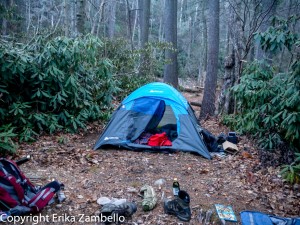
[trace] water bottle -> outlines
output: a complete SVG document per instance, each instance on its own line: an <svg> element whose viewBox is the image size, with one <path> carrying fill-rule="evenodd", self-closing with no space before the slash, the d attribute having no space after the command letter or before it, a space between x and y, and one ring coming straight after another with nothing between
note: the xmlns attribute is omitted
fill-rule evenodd
<svg viewBox="0 0 300 225"><path fill-rule="evenodd" d="M26 156L16 161L16 163L18 166L21 165L26 162L30 160L31 158L31 156L29 155Z"/></svg>
<svg viewBox="0 0 300 225"><path fill-rule="evenodd" d="M66 197L64 193L60 190L60 191L57 192L57 194L58 202L61 203L64 201L65 201Z"/></svg>
<svg viewBox="0 0 300 225"><path fill-rule="evenodd" d="M174 196L178 196L178 192L180 191L179 181L178 183L177 178L174 178L173 185L173 192Z"/></svg>

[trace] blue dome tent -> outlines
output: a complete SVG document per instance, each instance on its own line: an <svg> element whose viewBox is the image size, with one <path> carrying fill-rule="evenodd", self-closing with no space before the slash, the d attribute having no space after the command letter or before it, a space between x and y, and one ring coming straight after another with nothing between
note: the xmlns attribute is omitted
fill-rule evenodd
<svg viewBox="0 0 300 225"><path fill-rule="evenodd" d="M191 107L185 98L174 88L164 83L154 82L143 86L133 92L126 98L122 102L118 108L113 114L110 121L102 134L96 143L94 149L104 148L109 146L113 146L127 149L136 150L171 151L180 151L197 153L208 159L212 158L200 134L201 128ZM143 133L155 131L167 132L169 138L172 142L172 146L158 146L153 147L148 145L140 144L136 141Z"/></svg>

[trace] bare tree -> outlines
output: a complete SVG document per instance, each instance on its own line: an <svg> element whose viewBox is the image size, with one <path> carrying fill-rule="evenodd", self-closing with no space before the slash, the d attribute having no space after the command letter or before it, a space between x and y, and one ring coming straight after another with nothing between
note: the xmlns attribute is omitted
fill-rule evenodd
<svg viewBox="0 0 300 225"><path fill-rule="evenodd" d="M135 40L136 35L138 38L138 46L139 44L139 33L140 33L137 28L139 28L138 21L139 23L139 10L140 12L138 0L134 1L133 1L132 5L133 4L134 11L133 15L134 13L134 19L132 33L131 39L134 44ZM136 34L137 32L137 36Z"/></svg>
<svg viewBox="0 0 300 225"><path fill-rule="evenodd" d="M142 3L141 14L142 14L140 23L141 35L141 48L145 48L147 43L148 43L149 36L150 16L150 12L151 0L142 0L141 3ZM144 76L147 71L149 67L148 58L149 60L147 53L143 53L141 56L141 64L139 74L140 72L140 76Z"/></svg>
<svg viewBox="0 0 300 225"><path fill-rule="evenodd" d="M279 0L263 0L265 1L261 1L262 8L262 12L266 12L269 14L268 17L275 16L276 9L276 5L278 1ZM265 55L264 52L260 46L260 43L256 43L256 53L255 58L259 60L263 59L266 56ZM260 26L259 28L259 32L265 32L270 25L271 25L270 21L266 19L262 21ZM269 53L266 57L270 57L270 55Z"/></svg>
<svg viewBox="0 0 300 225"><path fill-rule="evenodd" d="M201 87L202 86L204 85L204 78L206 73L207 61L207 26L206 13L207 6L206 1L203 0L201 4L202 4L201 11L201 21L202 19L201 35L200 50L202 54L200 56L198 72L198 81Z"/></svg>
<svg viewBox="0 0 300 225"><path fill-rule="evenodd" d="M164 24L163 22L164 16L161 14L159 18L159 24L158 35L158 39L159 41L163 41L164 31ZM165 0L162 0L162 8L165 8Z"/></svg>
<svg viewBox="0 0 300 225"><path fill-rule="evenodd" d="M72 0L71 3L71 23L70 36L74 37L77 36L78 33L77 29L77 25L76 16L78 8L77 4L77 0Z"/></svg>
<svg viewBox="0 0 300 225"><path fill-rule="evenodd" d="M177 65L178 67L177 58L177 0L166 0L165 5L165 40L170 43L171 43L174 49L173 50L169 49L167 49L165 55L166 59L170 61L169 63L165 65L164 70L164 82L169 83L176 87L178 86L178 72Z"/></svg>
<svg viewBox="0 0 300 225"><path fill-rule="evenodd" d="M148 41L149 35L150 17L150 10L151 0L142 0L142 6L141 10L142 14L141 21L140 20L141 24L140 26L141 30L141 46L143 49Z"/></svg>
<svg viewBox="0 0 300 225"><path fill-rule="evenodd" d="M227 18L227 24L228 24L226 46L227 57L225 59L225 66L224 64L225 69L224 74L222 87L218 100L218 113L222 114L226 114L233 113L234 107L233 109L234 103L233 98L229 90L234 84L236 78L235 75L236 75L235 71L236 65L237 65L235 61L237 57L236 56L236 52L235 52L232 40L234 39L233 34L238 33L237 22L238 21L233 21L238 19L235 15L233 10L232 7L229 7L229 15Z"/></svg>
<svg viewBox="0 0 300 225"><path fill-rule="evenodd" d="M68 38L70 31L69 33L70 21L70 5L68 1L66 0L64 0L64 24L65 36L67 36Z"/></svg>
<svg viewBox="0 0 300 225"><path fill-rule="evenodd" d="M97 30L98 24L99 23L101 23L102 14L104 2L104 0L87 0L87 7L86 5L87 12L86 21L88 30L90 30L90 33L95 35ZM99 20L100 17L100 22Z"/></svg>
<svg viewBox="0 0 300 225"><path fill-rule="evenodd" d="M8 21L6 17L7 16L3 16L0 18L2 29L2 30L1 34L3 35L7 35L8 31L7 32L8 26ZM12 3L8 0L4 0L2 3L2 5L0 5L4 8L2 10L4 11L1 13L5 15L6 13L4 12L8 11L8 8L12 6L10 4Z"/></svg>
<svg viewBox="0 0 300 225"><path fill-rule="evenodd" d="M103 20L103 13L106 0L100 0L98 12L98 21L99 22L95 23L94 33L96 30L96 36L99 36L101 25L100 25ZM96 28L97 26L97 30Z"/></svg>
<svg viewBox="0 0 300 225"><path fill-rule="evenodd" d="M208 21L208 47L207 58L208 56L207 65L207 72L205 84L204 93L201 110L200 115L200 119L204 119L207 115L214 115L215 109L215 100L217 80L218 65L219 47L219 0L209 0L208 3L208 12L209 16Z"/></svg>
<svg viewBox="0 0 300 225"><path fill-rule="evenodd" d="M114 37L115 33L116 17L116 2L117 4L116 0L110 0L108 5L109 9L108 8L109 12L108 23L108 27L107 31L108 30L107 34L108 38L112 39Z"/></svg>
<svg viewBox="0 0 300 225"><path fill-rule="evenodd" d="M255 0L254 2L250 0L238 1L235 2L228 0L229 7L228 14L228 39L227 56L225 60L225 70L222 89L219 96L218 112L226 114L229 113L235 113L236 109L236 105L233 99L232 94L229 90L231 87L239 82L243 69L244 64L249 57L251 58L250 54L254 52L254 38L255 34L260 28L271 16L272 9L278 0L273 0L263 3L269 5L263 7L263 9L260 8L263 0Z"/></svg>

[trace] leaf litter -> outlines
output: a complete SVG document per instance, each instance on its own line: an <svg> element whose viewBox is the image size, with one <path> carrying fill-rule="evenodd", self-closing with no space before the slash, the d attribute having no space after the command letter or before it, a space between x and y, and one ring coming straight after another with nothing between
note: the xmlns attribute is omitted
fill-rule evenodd
<svg viewBox="0 0 300 225"><path fill-rule="evenodd" d="M246 210L254 210L276 215L290 217L300 215L300 197L299 186L286 184L279 175L279 167L259 167L260 162L257 150L251 140L241 136L237 147L242 150L236 155L227 155L221 158L215 157L211 161L194 154L179 152L173 154L140 152L116 149L95 151L91 150L103 129L103 124L93 122L86 131L79 134L59 134L41 137L37 142L30 144L21 144L18 153L18 158L30 154L32 159L21 166L28 177L37 185L45 184L51 180L56 179L64 183L67 200L61 204L52 204L42 211L42 215L64 214L76 216L80 214L87 216L99 215L100 207L97 203L97 199L101 197L126 199L137 203L139 210L125 223L129 224L201 224L199 221L200 213L210 210L214 210L214 204L220 204L231 205L239 220L239 212ZM164 214L162 198L172 199L172 183L174 178L178 179L181 189L187 191L191 198L192 220L188 223L182 223L175 216ZM139 195L139 190L145 184L153 186L159 199L157 206L151 212L143 212L141 206L142 199ZM229 129L221 124L217 119L208 119L201 125L215 135L222 133L228 133ZM208 224L220 224L215 216ZM56 222L56 224L67 224L64 222ZM154 184L160 179L160 185ZM77 221L71 224L82 224Z"/></svg>

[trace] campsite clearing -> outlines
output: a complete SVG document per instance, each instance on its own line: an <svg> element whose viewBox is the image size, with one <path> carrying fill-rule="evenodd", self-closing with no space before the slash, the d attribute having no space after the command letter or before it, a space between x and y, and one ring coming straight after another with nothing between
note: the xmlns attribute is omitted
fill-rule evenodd
<svg viewBox="0 0 300 225"><path fill-rule="evenodd" d="M258 153L249 140L243 137L238 145L239 149L245 150L234 156L229 156L219 159L207 160L198 155L183 152L172 154L137 152L125 150L105 150L93 151L92 149L103 127L94 123L85 133L73 135L65 134L54 136L43 136L39 141L32 144L24 144L20 146L19 156L31 154L34 159L21 166L29 177L33 178L35 183L44 184L55 177L66 185L65 192L68 200L60 205L54 205L44 210L41 215L65 214L75 216L82 214L89 216L95 215L100 209L96 202L97 198L103 196L119 198L126 198L137 202L139 207L142 200L136 192L145 184L153 185L160 200L163 190L165 197L172 197L172 180L176 177L179 181L182 189L187 191L191 197L192 219L189 224L198 224L197 216L200 209L213 209L215 203L231 205L237 216L241 210L255 210L283 216L294 216L300 214L299 193L296 189L282 182L278 175L278 168L260 168ZM140 206L130 222L137 224L176 224L180 222L176 217L164 214L162 202L159 201L155 209L145 213ZM202 125L216 135L222 132L228 133L228 129L214 120L208 120ZM154 185L155 181L162 178L166 180L166 185L160 190Z"/></svg>

